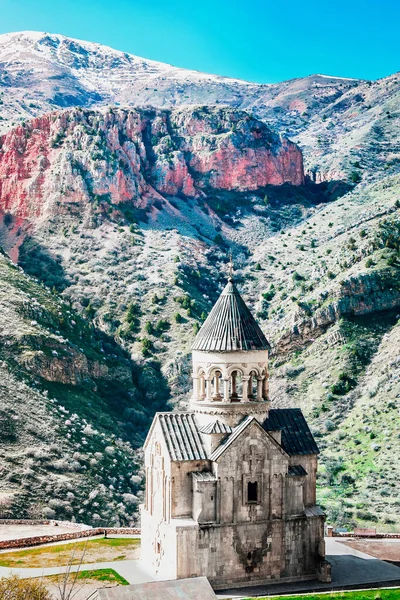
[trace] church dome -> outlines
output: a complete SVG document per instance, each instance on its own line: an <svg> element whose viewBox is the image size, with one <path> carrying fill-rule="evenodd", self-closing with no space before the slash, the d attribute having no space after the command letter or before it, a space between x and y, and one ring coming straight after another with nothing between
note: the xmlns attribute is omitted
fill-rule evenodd
<svg viewBox="0 0 400 600"><path fill-rule="evenodd" d="M198 333L193 343L192 350L211 352L229 352L263 350L268 350L270 346L265 336L240 295L231 277L226 286Z"/></svg>

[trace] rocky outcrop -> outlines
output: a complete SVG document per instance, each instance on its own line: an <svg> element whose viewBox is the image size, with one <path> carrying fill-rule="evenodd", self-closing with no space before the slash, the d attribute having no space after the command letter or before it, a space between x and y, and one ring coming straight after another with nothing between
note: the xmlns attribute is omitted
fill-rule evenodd
<svg viewBox="0 0 400 600"><path fill-rule="evenodd" d="M368 273L362 273L350 277L341 281L330 296L326 293L321 299L322 305L316 308L312 315L307 314L307 301L294 313L292 327L285 334L281 336L276 348L278 352L284 352L313 341L317 337L326 331L328 327L344 316L366 315L400 307L400 289L397 269L388 268L384 270L378 270Z"/></svg>
<svg viewBox="0 0 400 600"><path fill-rule="evenodd" d="M198 107L169 111L150 109L92 111L75 109L45 115L20 126L3 136L0 141L0 209L5 213L32 221L68 211L79 205L79 210L88 210L89 205L131 203L138 207L145 207L166 196L196 197L214 190L229 190L240 191L255 190L268 184L279 185L286 182L301 186L304 182L302 154L298 147L288 140L277 135L264 124L245 113L234 109Z"/></svg>
<svg viewBox="0 0 400 600"><path fill-rule="evenodd" d="M82 353L70 348L68 350L60 345L57 350L54 349L50 352L42 350L34 351L30 350L22 353L18 360L19 364L25 369L49 382L54 382L76 386L83 385L88 385L96 390L97 386L96 381L103 380L113 382L117 381L129 387L132 381L132 374L128 364L126 365L121 364L111 370L109 366L98 361L91 361Z"/></svg>
<svg viewBox="0 0 400 600"><path fill-rule="evenodd" d="M2 517L19 519L42 518L78 520L98 526L112 523L130 525L139 499L141 478L134 448L140 446L148 427L146 413L153 400L143 398L147 394L143 375L125 353L113 340L97 330L90 321L77 314L70 305L25 274L0 252L0 513ZM151 372L159 403L160 386ZM126 502L126 518L119 513Z"/></svg>

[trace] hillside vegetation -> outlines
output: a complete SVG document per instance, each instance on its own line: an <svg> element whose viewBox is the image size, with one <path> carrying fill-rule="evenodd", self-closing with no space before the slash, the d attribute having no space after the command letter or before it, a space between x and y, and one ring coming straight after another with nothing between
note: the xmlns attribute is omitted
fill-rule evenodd
<svg viewBox="0 0 400 600"><path fill-rule="evenodd" d="M4 256L0 256L0 311L2 318L0 329L0 425L1 429L0 506L2 517L27 518L42 517L68 519L74 518L94 524L134 522L135 509L141 496L143 476L138 449L142 443L154 410L164 408L168 393L158 367L150 362L142 369L138 368L118 345L72 309L70 305L27 276Z"/></svg>
<svg viewBox="0 0 400 600"><path fill-rule="evenodd" d="M397 75L373 83L315 76L267 87L180 70L117 53L110 65L105 48L56 36L18 34L24 60L45 60L49 73L39 82L34 68L29 91L23 91L18 60L10 58L10 40L0 40L1 51L8 53L10 79L3 92L4 130L9 132L1 139L0 172L5 182L0 197L0 243L18 267L0 256L2 322L0 328L2 426L1 501L6 515L71 517L93 523L134 521L143 483L139 450L154 411L165 409L171 392L172 405L186 408L190 392L190 344L225 282L228 254L233 253L236 282L271 343L271 400L274 406L301 406L322 449L318 497L332 523L342 526L374 526L387 530L400 530L399 470L400 352L400 178ZM99 97L88 94L88 82L99 81L106 67L115 81L113 94L99 85ZM53 73L71 73L71 64L81 65L56 91ZM136 107L145 101L162 109ZM40 102L44 88L52 102ZM112 102L131 106L105 107ZM34 500L27 504L28 489Z"/></svg>

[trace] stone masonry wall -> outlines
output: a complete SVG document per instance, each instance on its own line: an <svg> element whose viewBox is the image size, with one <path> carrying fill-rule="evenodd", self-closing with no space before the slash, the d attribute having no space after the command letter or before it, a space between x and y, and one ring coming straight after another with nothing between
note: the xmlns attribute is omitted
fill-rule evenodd
<svg viewBox="0 0 400 600"><path fill-rule="evenodd" d="M318 550L323 523L323 518L309 518L302 517L286 521L278 519L270 521L235 524L220 526L187 527L177 528L177 548L190 547L192 552L178 553L177 573L179 578L206 575L215 589L233 586L254 585L282 580L287 581L296 581L316 578L319 562ZM306 544L309 551L303 552Z"/></svg>
<svg viewBox="0 0 400 600"><path fill-rule="evenodd" d="M34 537L0 541L0 549L30 547L53 542L84 538L107 534L108 535L140 535L141 530L134 528L97 528L95 529L88 529L81 531L77 531L69 533L65 533L53 535L32 536ZM21 524L21 522L16 522L13 524ZM40 524L49 524L49 523L43 522ZM10 521L8 524L12 524Z"/></svg>

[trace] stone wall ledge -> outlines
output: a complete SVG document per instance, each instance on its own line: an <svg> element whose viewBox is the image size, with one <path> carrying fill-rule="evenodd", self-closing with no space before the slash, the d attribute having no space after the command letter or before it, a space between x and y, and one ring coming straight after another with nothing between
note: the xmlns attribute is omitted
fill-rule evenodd
<svg viewBox="0 0 400 600"><path fill-rule="evenodd" d="M68 533L64 533L53 535L32 536L32 537L0 541L0 550L29 547L61 541L65 541L103 535L140 535L141 530L137 528L102 528L87 529ZM22 523L8 522L8 524L20 524ZM42 522L39 524L50 524L50 522ZM33 523L28 521L23 524L29 523Z"/></svg>
<svg viewBox="0 0 400 600"><path fill-rule="evenodd" d="M61 526L65 528L69 528L79 530L92 529L91 526L80 523L73 522L69 521L51 520L41 520L19 519L0 519L0 525L17 525L40 526Z"/></svg>
<svg viewBox="0 0 400 600"><path fill-rule="evenodd" d="M364 535L351 532L346 533L344 532L340 532L336 533L333 533L332 537L346 539L344 538L363 539L400 539L400 533L382 533L370 534Z"/></svg>

